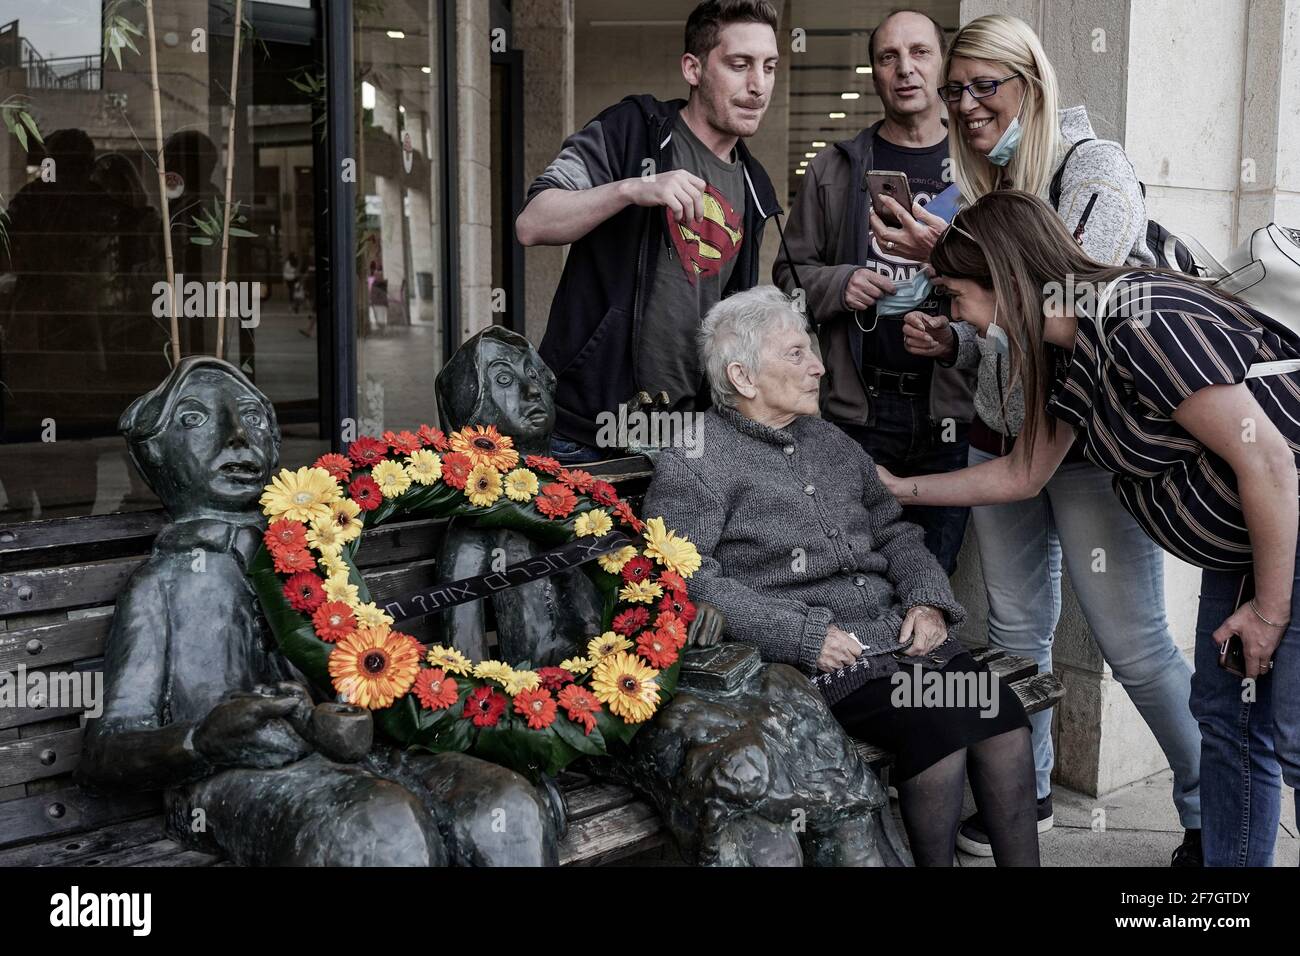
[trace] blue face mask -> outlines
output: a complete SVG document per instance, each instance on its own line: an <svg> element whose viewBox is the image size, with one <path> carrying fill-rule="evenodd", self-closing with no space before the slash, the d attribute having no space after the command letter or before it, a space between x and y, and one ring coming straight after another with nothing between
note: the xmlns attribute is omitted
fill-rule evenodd
<svg viewBox="0 0 1300 956"><path fill-rule="evenodd" d="M876 303L876 315L895 315L904 314L917 309L933 295L933 288L930 276L918 270L910 279L896 284L896 292L881 297Z"/></svg>
<svg viewBox="0 0 1300 956"><path fill-rule="evenodd" d="M1001 167L1007 166L1016 153L1022 137L1022 129L1019 117L1019 111L1023 108L1024 94L1017 115L1004 132L995 146L987 155L988 160L995 165Z"/></svg>

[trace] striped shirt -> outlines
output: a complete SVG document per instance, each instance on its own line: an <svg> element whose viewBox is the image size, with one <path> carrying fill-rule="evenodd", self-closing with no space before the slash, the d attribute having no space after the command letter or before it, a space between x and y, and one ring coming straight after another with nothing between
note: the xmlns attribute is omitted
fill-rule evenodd
<svg viewBox="0 0 1300 956"><path fill-rule="evenodd" d="M1088 459L1114 474L1114 489L1128 511L1158 544L1183 560L1205 569L1234 571L1251 567L1252 551L1233 469L1172 419L1173 411L1197 390L1213 385L1242 383L1252 363L1300 358L1300 337L1275 320L1248 306L1223 300L1203 286L1135 270L1119 285L1103 320L1107 346L1101 347L1095 321L1081 315L1071 362L1057 378L1047 411L1073 427ZM1246 386L1288 442L1300 468L1300 371L1250 379ZM1242 422L1243 440L1250 440L1250 423ZM1285 511L1295 521L1295 507Z"/></svg>

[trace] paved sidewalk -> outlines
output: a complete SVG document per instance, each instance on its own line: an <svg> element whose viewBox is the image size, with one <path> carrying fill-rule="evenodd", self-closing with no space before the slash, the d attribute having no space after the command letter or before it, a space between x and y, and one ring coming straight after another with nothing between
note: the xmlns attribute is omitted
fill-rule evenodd
<svg viewBox="0 0 1300 956"><path fill-rule="evenodd" d="M1053 792L1055 827L1040 837L1041 862L1045 866L1106 866L1167 867L1173 850L1182 841L1182 831L1171 799L1172 773L1167 770L1098 798L1058 787ZM1284 787L1282 813L1275 854L1275 866L1296 867L1300 856L1300 841L1297 837L1293 791ZM993 866L992 858L979 858L958 852L958 863L965 867ZM975 807L968 791L966 812L972 812ZM1098 829L1094 831L1094 811L1098 811ZM898 814L895 801L891 808Z"/></svg>

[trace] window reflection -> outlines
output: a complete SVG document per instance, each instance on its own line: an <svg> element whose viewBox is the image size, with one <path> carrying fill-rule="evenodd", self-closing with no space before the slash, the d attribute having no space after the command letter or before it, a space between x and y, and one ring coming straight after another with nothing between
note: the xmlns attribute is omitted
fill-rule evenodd
<svg viewBox="0 0 1300 956"><path fill-rule="evenodd" d="M0 127L0 181L6 237L0 255L0 522L158 507L129 465L115 422L132 399L156 385L169 368L170 321L165 293L164 193L178 294L177 325L181 354L216 352L215 283L223 276L220 228L228 170L233 228L225 254L225 279L234 285L226 307L224 357L238 364L275 403L285 432L284 460L309 461L321 452L316 315L316 119L324 105L291 78L320 73L308 0L280 3L247 2L234 109L234 156L226 154L234 4L207 0L173 0L155 4L159 95L167 177L161 190L155 162L154 106L146 36L133 37L139 53L121 49L121 65L103 48L105 19L120 13L144 32L143 7L88 0L0 1L0 101L13 118L24 112L36 127L21 136Z"/></svg>

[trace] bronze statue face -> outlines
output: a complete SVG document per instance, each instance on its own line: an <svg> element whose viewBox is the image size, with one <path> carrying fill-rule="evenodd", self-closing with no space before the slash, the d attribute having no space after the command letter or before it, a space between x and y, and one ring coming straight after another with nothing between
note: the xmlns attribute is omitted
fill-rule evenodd
<svg viewBox="0 0 1300 956"><path fill-rule="evenodd" d="M481 343L478 359L484 369L482 380L485 393L480 396L475 424L495 424L503 434L513 437L521 447L546 445L554 428L555 418L553 375L534 349L525 350L509 343L486 337Z"/></svg>
<svg viewBox="0 0 1300 956"><path fill-rule="evenodd" d="M217 368L203 368L188 375L166 421L152 442L157 456L155 488L174 517L203 512L245 512L255 510L260 495L279 457L276 442L261 396Z"/></svg>

